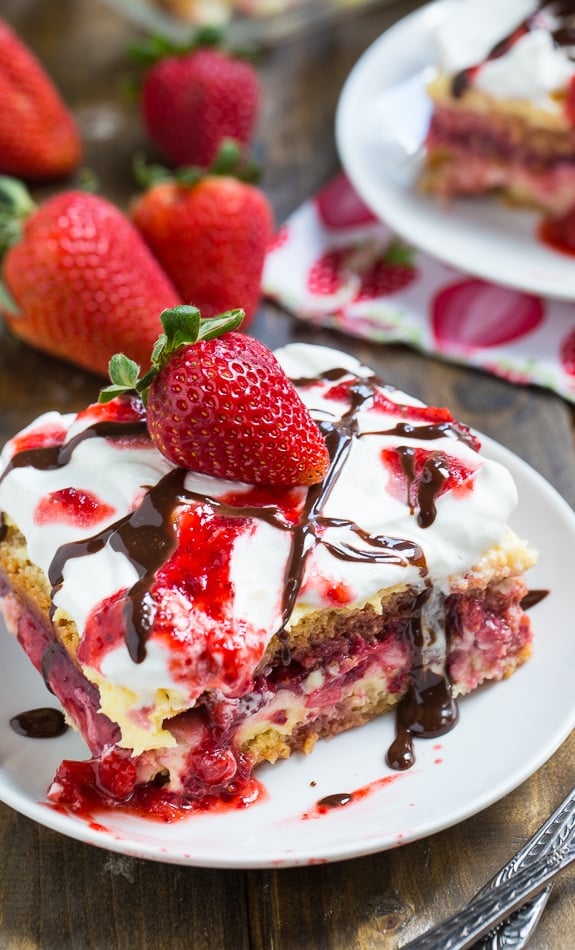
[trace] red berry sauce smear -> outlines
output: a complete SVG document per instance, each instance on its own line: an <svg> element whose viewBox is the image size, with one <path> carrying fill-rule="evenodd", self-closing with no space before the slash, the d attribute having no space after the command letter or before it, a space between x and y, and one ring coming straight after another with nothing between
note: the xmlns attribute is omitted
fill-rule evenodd
<svg viewBox="0 0 575 950"><path fill-rule="evenodd" d="M547 246L558 252L574 257L575 255L575 207L564 215L555 217L549 216L542 219L538 226L537 234L540 241Z"/></svg>
<svg viewBox="0 0 575 950"><path fill-rule="evenodd" d="M160 780L136 786L135 767L124 750L116 749L102 761L63 761L59 766L49 797L49 807L63 814L71 814L93 824L100 821L105 813L123 813L166 824L182 820L199 813L225 813L244 809L266 798L265 788L251 775L250 763L244 763L243 770L227 788L217 788L212 792L196 798L171 793L163 787Z"/></svg>

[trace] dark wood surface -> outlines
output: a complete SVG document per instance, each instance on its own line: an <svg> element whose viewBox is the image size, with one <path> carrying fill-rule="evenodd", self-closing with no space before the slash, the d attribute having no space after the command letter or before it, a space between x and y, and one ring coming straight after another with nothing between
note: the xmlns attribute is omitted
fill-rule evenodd
<svg viewBox="0 0 575 950"><path fill-rule="evenodd" d="M0 947L14 950L103 948L189 950L301 950L363 950L397 948L465 903L520 846L575 783L575 739L573 735L533 777L493 807L451 829L393 851L330 865L248 872L177 867L117 855L71 840L36 824L5 806L0 806ZM265 171L263 184L273 204L278 224L337 169L334 129L335 106L345 78L363 51L389 24L419 4L398 2L289 41L267 53L261 64L266 98L255 152ZM87 162L99 177L101 193L126 208L134 191L130 160L135 150L146 146L134 105L125 95L125 47L134 27L96 0L0 0L0 15L10 21L41 58L78 117L86 145ZM332 343L362 356L390 381L431 402L448 405L458 417L486 432L532 464L575 506L575 463L572 410L550 393L509 384L485 374L431 360L401 346L367 346L324 331L308 330L272 306L262 306L253 332L272 346L294 339ZM0 331L0 443L45 408L77 409L96 396L102 381L29 349ZM574 874L567 871L557 883L531 947L553 950L575 946ZM36 190L39 200L51 191Z"/></svg>

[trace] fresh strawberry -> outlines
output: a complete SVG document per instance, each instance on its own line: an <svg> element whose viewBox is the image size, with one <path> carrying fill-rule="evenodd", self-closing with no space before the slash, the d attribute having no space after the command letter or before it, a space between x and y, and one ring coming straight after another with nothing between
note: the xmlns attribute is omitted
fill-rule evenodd
<svg viewBox="0 0 575 950"><path fill-rule="evenodd" d="M33 54L5 22L0 20L0 100L2 104L2 117L0 123L0 172L29 180L48 180L68 175L78 167L81 159L82 147L75 121L47 73Z"/></svg>
<svg viewBox="0 0 575 950"><path fill-rule="evenodd" d="M493 285L477 279L464 279L442 288L432 302L432 323L435 339L440 345L473 348L483 348L497 346L520 338L537 329L545 318L544 306L539 298L511 289Z"/></svg>
<svg viewBox="0 0 575 950"><path fill-rule="evenodd" d="M225 151L206 175L193 168L181 170L176 178L168 178L153 185L137 199L131 210L131 218L172 281L183 301L193 304L208 318L229 309L240 306L246 313L246 328L256 312L261 296L261 281L265 256L273 231L273 215L267 198L258 187L226 174L227 170L236 168L237 151L232 148L229 159Z"/></svg>
<svg viewBox="0 0 575 950"><path fill-rule="evenodd" d="M253 65L240 57L217 46L217 39L211 30L196 36L188 48L171 47L163 41L143 57L153 64L144 77L141 93L141 109L143 122L150 139L174 166L194 164L205 168L212 163L223 140L231 138L246 148L252 140L259 114L261 93L259 76Z"/></svg>
<svg viewBox="0 0 575 950"><path fill-rule="evenodd" d="M120 348L144 365L148 359L151 347L160 330L159 313L179 302L178 295L134 226L120 210L101 197L78 191L69 191L58 194L37 207L24 187L14 179L0 177L0 238L8 248L2 263L3 295L0 299L6 322L15 334L33 346L105 376L110 358Z"/></svg>
<svg viewBox="0 0 575 950"><path fill-rule="evenodd" d="M236 310L211 318L202 319L197 308L184 305L161 313L164 331L154 347L151 370L138 380L139 367L122 354L115 355L110 364L111 384L99 396L104 401L134 390L140 393L147 406L147 419L150 435L160 451L176 465L219 478L269 485L309 485L321 481L327 472L329 460L326 444L321 432L273 354L260 341L235 331L243 319L242 310Z"/></svg>

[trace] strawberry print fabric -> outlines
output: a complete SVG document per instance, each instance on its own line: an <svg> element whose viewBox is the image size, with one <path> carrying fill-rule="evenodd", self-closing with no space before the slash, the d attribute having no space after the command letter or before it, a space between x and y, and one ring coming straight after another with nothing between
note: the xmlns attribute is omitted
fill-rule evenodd
<svg viewBox="0 0 575 950"><path fill-rule="evenodd" d="M374 217L357 196L343 172L338 174L320 193L300 206L279 230L267 254L263 277L263 293L304 321L333 328L353 336L381 343L403 343L444 359L479 368L518 384L533 384L551 389L570 402L575 402L575 303L546 299L467 276L404 244L384 223Z"/></svg>

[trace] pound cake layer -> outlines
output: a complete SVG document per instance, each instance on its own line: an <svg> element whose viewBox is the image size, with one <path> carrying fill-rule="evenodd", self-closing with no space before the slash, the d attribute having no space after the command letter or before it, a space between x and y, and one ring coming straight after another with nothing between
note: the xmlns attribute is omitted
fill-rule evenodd
<svg viewBox="0 0 575 950"><path fill-rule="evenodd" d="M5 619L89 746L91 761L60 766L49 796L72 808L87 785L110 803L130 801L140 789L160 789L163 797L188 804L235 794L248 787L255 764L284 758L395 707L400 741L388 755L389 764L402 769L413 762L413 736L439 735L456 722L455 698L489 680L508 676L531 654L532 630L521 604L527 590L523 575L536 557L506 524L517 500L508 470L479 454L477 438L444 409L430 408L377 379L371 370L339 351L295 343L277 354L326 437L332 462L323 484L309 488L277 489L216 480L172 467L150 444L141 403L123 397L74 416L45 415L9 442L4 451L0 491L4 535L0 547L0 593Z"/></svg>

